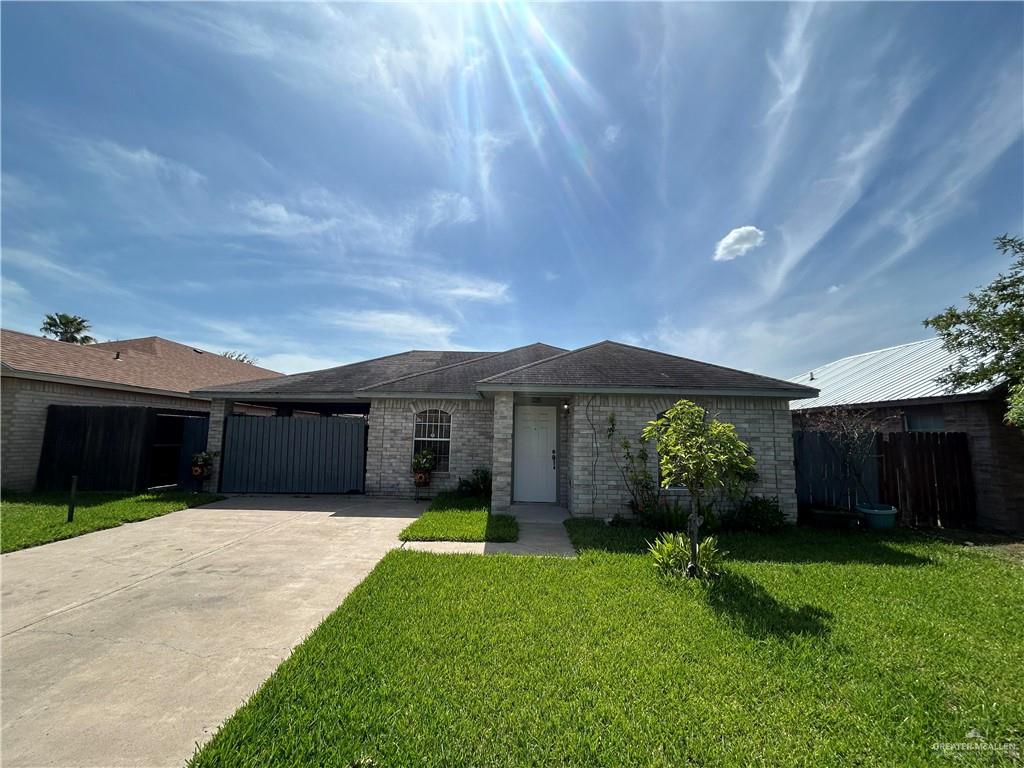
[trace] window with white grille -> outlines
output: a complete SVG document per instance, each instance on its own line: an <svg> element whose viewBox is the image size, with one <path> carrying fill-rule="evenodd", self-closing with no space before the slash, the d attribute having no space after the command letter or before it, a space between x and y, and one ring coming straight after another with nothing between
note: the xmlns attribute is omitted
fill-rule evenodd
<svg viewBox="0 0 1024 768"><path fill-rule="evenodd" d="M416 414L415 421L413 455L427 449L434 455L435 461L434 471L441 472L448 472L449 466L451 427L451 417L448 412L437 409L427 409Z"/></svg>

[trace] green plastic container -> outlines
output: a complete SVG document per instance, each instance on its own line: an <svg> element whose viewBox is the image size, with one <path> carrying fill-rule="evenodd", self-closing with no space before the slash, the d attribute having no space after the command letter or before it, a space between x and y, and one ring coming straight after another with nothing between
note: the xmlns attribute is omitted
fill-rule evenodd
<svg viewBox="0 0 1024 768"><path fill-rule="evenodd" d="M896 527L897 510L894 506L882 504L872 504L864 503L857 505L857 511L863 519L867 528L872 529L890 529Z"/></svg>

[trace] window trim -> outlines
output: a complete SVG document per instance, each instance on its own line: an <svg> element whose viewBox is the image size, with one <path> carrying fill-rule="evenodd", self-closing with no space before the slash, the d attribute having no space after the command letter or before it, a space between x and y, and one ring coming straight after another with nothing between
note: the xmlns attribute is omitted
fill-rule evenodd
<svg viewBox="0 0 1024 768"><path fill-rule="evenodd" d="M445 455L447 465L442 469L437 467L432 471L438 474L446 474L450 472L451 458L452 432L453 421L451 412L441 408L426 408L414 413L412 452L414 458L417 452L416 442L433 443L443 442L447 444L448 449ZM429 419L423 422L419 421L421 414L428 414L432 412L439 414L437 426L447 425L448 437L417 437L417 427L421 424L430 425ZM446 424L441 419L441 414L448 419Z"/></svg>

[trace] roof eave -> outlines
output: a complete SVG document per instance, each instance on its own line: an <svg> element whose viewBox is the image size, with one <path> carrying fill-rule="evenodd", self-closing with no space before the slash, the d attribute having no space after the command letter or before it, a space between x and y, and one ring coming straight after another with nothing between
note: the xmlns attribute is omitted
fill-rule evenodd
<svg viewBox="0 0 1024 768"><path fill-rule="evenodd" d="M859 402L830 403L818 405L806 404L795 404L792 410L797 411L818 411L833 408L891 408L938 404L950 402L963 402L992 400L997 398L997 392L990 390L982 392L944 395L936 396L890 400Z"/></svg>
<svg viewBox="0 0 1024 768"><path fill-rule="evenodd" d="M367 402L371 399L363 394L357 395L351 392L327 393L254 392L250 391L200 390L193 390L191 394L195 396L213 399L223 399L253 401L321 402Z"/></svg>
<svg viewBox="0 0 1024 768"><path fill-rule="evenodd" d="M186 392L119 383L64 375L21 370L4 365L2 371L4 377L42 381L103 389L140 393L185 399L197 399L210 400L209 396L193 392Z"/></svg>
<svg viewBox="0 0 1024 768"><path fill-rule="evenodd" d="M739 388L717 387L698 388L694 387L606 386L556 385L504 384L492 382L481 382L476 386L480 392L519 392L565 394L622 394L645 395L686 395L756 397L782 398L791 400L818 397L819 391L812 388L796 387L791 389L773 388Z"/></svg>

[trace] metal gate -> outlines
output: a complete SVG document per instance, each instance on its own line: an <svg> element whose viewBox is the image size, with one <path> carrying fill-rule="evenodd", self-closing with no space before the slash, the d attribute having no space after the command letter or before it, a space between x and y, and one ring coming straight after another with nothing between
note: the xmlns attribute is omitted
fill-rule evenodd
<svg viewBox="0 0 1024 768"><path fill-rule="evenodd" d="M226 421L222 453L221 490L225 492L250 493L335 493L362 492L365 467L366 423L363 417L340 416L324 417L275 417L231 415Z"/></svg>

